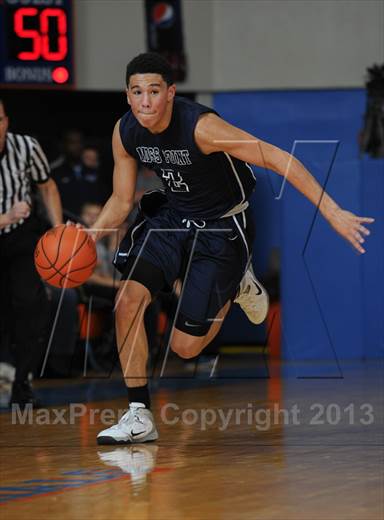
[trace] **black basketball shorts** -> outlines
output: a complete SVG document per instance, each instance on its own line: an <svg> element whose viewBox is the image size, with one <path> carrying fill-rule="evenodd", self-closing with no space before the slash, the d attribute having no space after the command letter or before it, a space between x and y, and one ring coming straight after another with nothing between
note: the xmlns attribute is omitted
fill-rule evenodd
<svg viewBox="0 0 384 520"><path fill-rule="evenodd" d="M122 280L133 280L145 285L154 297L161 290L170 290L177 279L183 281L175 323L177 329L195 336L204 336L222 307L236 296L237 290L250 258L252 242L254 237L252 220L249 209L234 216L215 220L193 220L184 218L165 203L149 215L141 212L135 223L128 231L115 256L115 265L123 273Z"/></svg>

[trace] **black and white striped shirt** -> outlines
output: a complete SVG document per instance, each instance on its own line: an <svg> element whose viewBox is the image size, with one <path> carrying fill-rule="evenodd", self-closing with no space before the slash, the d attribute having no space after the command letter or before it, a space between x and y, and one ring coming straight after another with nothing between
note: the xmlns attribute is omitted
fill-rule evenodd
<svg viewBox="0 0 384 520"><path fill-rule="evenodd" d="M24 201L31 205L32 201L31 191L32 183L43 183L49 180L49 167L47 159L37 140L29 136L16 134L7 132L3 153L0 157L0 213L4 214L8 212L16 202ZM8 233L24 222L24 219L23 219L0 230L0 235L3 233Z"/></svg>

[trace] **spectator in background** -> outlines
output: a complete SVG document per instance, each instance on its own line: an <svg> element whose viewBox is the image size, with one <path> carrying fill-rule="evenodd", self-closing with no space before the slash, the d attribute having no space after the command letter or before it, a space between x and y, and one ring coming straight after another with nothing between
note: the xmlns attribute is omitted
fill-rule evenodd
<svg viewBox="0 0 384 520"><path fill-rule="evenodd" d="M99 153L96 147L90 145L85 147L82 153L82 161L84 165L87 169L96 171L98 170L100 166L100 162Z"/></svg>
<svg viewBox="0 0 384 520"><path fill-rule="evenodd" d="M87 200L93 200L98 202L96 203L103 205L108 198L106 185L102 170L99 150L94 144L89 144L84 147L82 154L82 160L84 168L83 173L83 177L88 183L88 188Z"/></svg>
<svg viewBox="0 0 384 520"><path fill-rule="evenodd" d="M79 130L70 130L64 133L60 146L62 153L51 165L51 169L57 173L62 173L78 176L81 174L82 164L82 154L84 147L84 136Z"/></svg>
<svg viewBox="0 0 384 520"><path fill-rule="evenodd" d="M113 241L113 234L112 236L100 241L96 244L97 252L97 264L93 273L86 283L81 287L87 296L94 296L106 299L109 303L113 303L117 288L116 289L117 282L113 275L112 259L108 244L110 237ZM96 202L87 202L82 207L80 215L80 219L88 228L92 228L102 210L102 205Z"/></svg>
<svg viewBox="0 0 384 520"><path fill-rule="evenodd" d="M58 186L62 200L65 215L72 220L78 220L80 215L81 209L84 203L89 200L94 200L103 204L105 197L105 189L102 182L100 164L99 153L96 147L92 146L85 147L83 134L77 130L70 130L65 133L62 143L62 155L51 164L51 173Z"/></svg>
<svg viewBox="0 0 384 520"><path fill-rule="evenodd" d="M374 65L368 69L366 85L367 91L366 111L365 116L364 127L360 134L359 144L361 152L369 153L372 158L384 158L384 64L380 65Z"/></svg>

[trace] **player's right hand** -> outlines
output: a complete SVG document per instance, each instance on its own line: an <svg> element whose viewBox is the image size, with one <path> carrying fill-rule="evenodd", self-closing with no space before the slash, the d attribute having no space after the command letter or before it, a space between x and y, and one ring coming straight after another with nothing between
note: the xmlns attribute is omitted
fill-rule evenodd
<svg viewBox="0 0 384 520"><path fill-rule="evenodd" d="M95 243L97 240L97 236L96 232L92 230L88 230L88 229L84 224L77 222L77 223L70 220L67 220L66 222L66 226L76 226L76 228L81 229L83 229L88 232L89 236L94 240Z"/></svg>
<svg viewBox="0 0 384 520"><path fill-rule="evenodd" d="M24 201L17 201L12 207L9 212L9 217L12 224L17 222L30 216L30 206Z"/></svg>

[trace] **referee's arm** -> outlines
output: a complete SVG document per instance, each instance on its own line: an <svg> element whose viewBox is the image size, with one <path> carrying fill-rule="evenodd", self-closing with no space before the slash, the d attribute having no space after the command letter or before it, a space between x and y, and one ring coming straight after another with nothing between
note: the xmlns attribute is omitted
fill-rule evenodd
<svg viewBox="0 0 384 520"><path fill-rule="evenodd" d="M62 207L61 200L55 181L49 176L49 167L47 159L38 142L36 139L32 139L31 162L31 176L34 182L36 183L40 193L50 221L53 226L60 225L63 221Z"/></svg>
<svg viewBox="0 0 384 520"><path fill-rule="evenodd" d="M37 184L42 197L42 199L47 211L49 219L53 226L59 225L63 222L63 218L61 201L57 186L54 180L51 178L42 184Z"/></svg>

